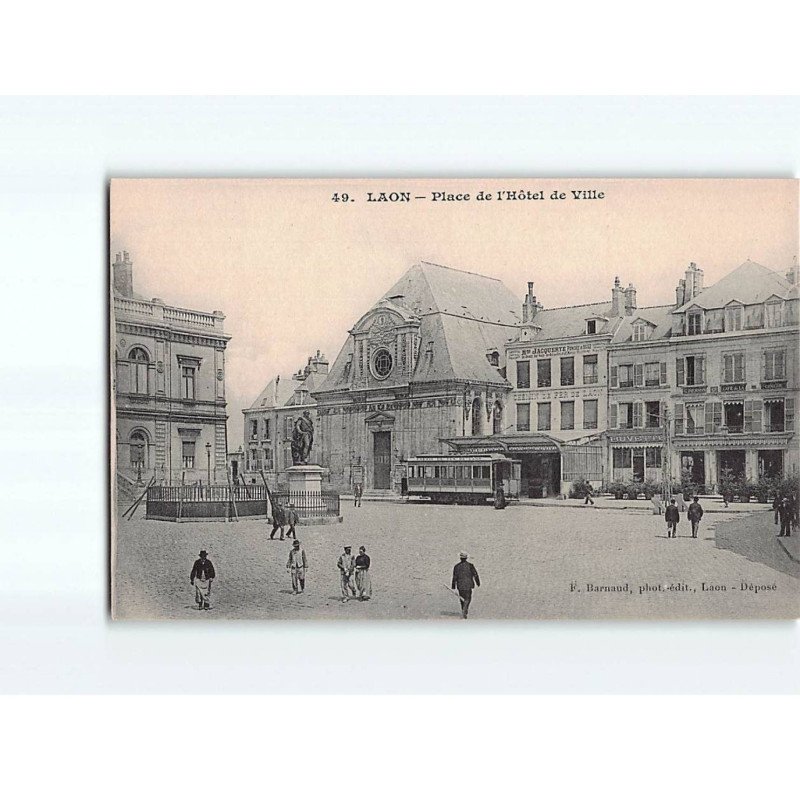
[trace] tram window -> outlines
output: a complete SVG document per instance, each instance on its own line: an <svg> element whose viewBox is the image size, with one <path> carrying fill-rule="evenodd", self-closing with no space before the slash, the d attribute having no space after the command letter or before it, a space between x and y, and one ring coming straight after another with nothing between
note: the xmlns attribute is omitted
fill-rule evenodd
<svg viewBox="0 0 800 800"><path fill-rule="evenodd" d="M485 480L489 480L491 476L491 470L490 466L483 466L481 467L482 473L482 478Z"/></svg>
<svg viewBox="0 0 800 800"><path fill-rule="evenodd" d="M454 468L452 465L448 465L447 468L447 478L452 480L454 477Z"/></svg>
<svg viewBox="0 0 800 800"><path fill-rule="evenodd" d="M480 471L481 467L475 464L472 468L472 478L475 479L480 479Z"/></svg>
<svg viewBox="0 0 800 800"><path fill-rule="evenodd" d="M429 466L425 466L424 469L424 477L427 478L432 478L433 476L433 467Z"/></svg>

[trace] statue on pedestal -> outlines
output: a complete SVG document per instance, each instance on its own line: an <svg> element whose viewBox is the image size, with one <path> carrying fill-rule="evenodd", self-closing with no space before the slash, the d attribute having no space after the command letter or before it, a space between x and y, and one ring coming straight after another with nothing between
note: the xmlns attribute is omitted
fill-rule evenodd
<svg viewBox="0 0 800 800"><path fill-rule="evenodd" d="M314 426L309 412L307 409L295 422L292 437L291 447L293 466L307 465L313 443Z"/></svg>

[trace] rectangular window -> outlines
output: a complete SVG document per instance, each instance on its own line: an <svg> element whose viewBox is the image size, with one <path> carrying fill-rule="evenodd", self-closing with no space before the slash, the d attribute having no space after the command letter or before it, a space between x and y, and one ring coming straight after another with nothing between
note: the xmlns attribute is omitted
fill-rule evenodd
<svg viewBox="0 0 800 800"><path fill-rule="evenodd" d="M687 314L687 331L688 335L698 335L702 333L702 312L692 312Z"/></svg>
<svg viewBox="0 0 800 800"><path fill-rule="evenodd" d="M597 324L597 320L587 320L587 334L592 335L596 333Z"/></svg>
<svg viewBox="0 0 800 800"><path fill-rule="evenodd" d="M742 329L742 308L738 306L725 309L725 331L737 331Z"/></svg>
<svg viewBox="0 0 800 800"><path fill-rule="evenodd" d="M195 367L189 366L182 366L182 395L184 399L195 399Z"/></svg>
<svg viewBox="0 0 800 800"><path fill-rule="evenodd" d="M764 402L765 420L764 430L767 432L783 432L785 429L785 408L783 399L771 399Z"/></svg>
<svg viewBox="0 0 800 800"><path fill-rule="evenodd" d="M661 468L662 464L661 458L662 454L661 448L649 447L645 448L646 468Z"/></svg>
<svg viewBox="0 0 800 800"><path fill-rule="evenodd" d="M574 401L561 401L560 407L561 417L561 424L560 428L563 430L573 430L575 426L574 413L574 408L575 406Z"/></svg>
<svg viewBox="0 0 800 800"><path fill-rule="evenodd" d="M685 407L685 418L686 434L704 433L704 416L705 404L687 404Z"/></svg>
<svg viewBox="0 0 800 800"><path fill-rule="evenodd" d="M660 414L660 401L647 401L645 404L645 427L651 428L655 428L659 427L661 423Z"/></svg>
<svg viewBox="0 0 800 800"><path fill-rule="evenodd" d="M646 363L644 368L645 372L644 380L645 386L652 387L660 385L661 371L659 362L653 362L649 363Z"/></svg>
<svg viewBox="0 0 800 800"><path fill-rule="evenodd" d="M598 381L598 355L585 355L583 358L583 384L596 384Z"/></svg>
<svg viewBox="0 0 800 800"><path fill-rule="evenodd" d="M560 360L560 386L570 386L574 385L574 357L562 357Z"/></svg>
<svg viewBox="0 0 800 800"><path fill-rule="evenodd" d="M631 468L631 448L613 448L613 466L618 469Z"/></svg>
<svg viewBox="0 0 800 800"><path fill-rule="evenodd" d="M765 327L770 328L780 327L783 323L782 316L782 304L773 302L765 304Z"/></svg>
<svg viewBox="0 0 800 800"><path fill-rule="evenodd" d="M291 440L292 438L294 423L294 419L290 416L284 417L284 438L287 440Z"/></svg>
<svg viewBox="0 0 800 800"><path fill-rule="evenodd" d="M184 469L194 469L195 463L195 441L182 441L182 465ZM252 452L255 456L255 451Z"/></svg>
<svg viewBox="0 0 800 800"><path fill-rule="evenodd" d="M764 361L763 380L767 381L774 380L784 380L786 376L785 367L785 351L781 350L775 350L764 352Z"/></svg>
<svg viewBox="0 0 800 800"><path fill-rule="evenodd" d="M685 359L685 385L691 386L696 385L705 385L705 377L704 356L687 356Z"/></svg>
<svg viewBox="0 0 800 800"><path fill-rule="evenodd" d="M537 430L542 431L550 430L551 426L551 402L543 402L538 404L537 409Z"/></svg>
<svg viewBox="0 0 800 800"><path fill-rule="evenodd" d="M634 403L620 403L618 407L618 428L634 428Z"/></svg>
<svg viewBox="0 0 800 800"><path fill-rule="evenodd" d="M726 354L723 357L723 383L739 383L745 381L745 361L743 352L742 353Z"/></svg>
<svg viewBox="0 0 800 800"><path fill-rule="evenodd" d="M597 429L598 425L598 400L583 400L583 428L588 430Z"/></svg>
<svg viewBox="0 0 800 800"><path fill-rule="evenodd" d="M620 388L629 388L634 386L634 372L633 365L628 364L619 365L618 372L618 384Z"/></svg>
<svg viewBox="0 0 800 800"><path fill-rule="evenodd" d="M537 361L537 386L540 388L551 387L551 363L550 359L541 359Z"/></svg>
<svg viewBox="0 0 800 800"><path fill-rule="evenodd" d="M530 389L530 361L526 360L521 360L516 362L517 376L517 388L522 389Z"/></svg>
<svg viewBox="0 0 800 800"><path fill-rule="evenodd" d="M271 427L271 423L269 419L264 419L264 439L270 439Z"/></svg>
<svg viewBox="0 0 800 800"><path fill-rule="evenodd" d="M516 407L517 419L517 431L530 431L530 403L518 403Z"/></svg>
<svg viewBox="0 0 800 800"><path fill-rule="evenodd" d="M251 421L251 438L256 439L258 435L258 421L255 419Z"/></svg>

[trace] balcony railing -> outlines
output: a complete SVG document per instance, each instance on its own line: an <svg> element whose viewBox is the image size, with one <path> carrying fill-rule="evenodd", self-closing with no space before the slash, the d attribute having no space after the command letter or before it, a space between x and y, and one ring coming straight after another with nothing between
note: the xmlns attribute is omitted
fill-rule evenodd
<svg viewBox="0 0 800 800"><path fill-rule="evenodd" d="M116 296L114 296L114 308L116 314L126 316L145 317L155 322L163 321L185 327L223 330L224 315L220 312L209 313L167 306L160 302L151 302Z"/></svg>

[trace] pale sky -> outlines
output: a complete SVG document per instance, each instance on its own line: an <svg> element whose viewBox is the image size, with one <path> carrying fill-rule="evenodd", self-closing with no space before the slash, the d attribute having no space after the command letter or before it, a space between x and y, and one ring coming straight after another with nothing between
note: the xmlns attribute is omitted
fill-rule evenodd
<svg viewBox="0 0 800 800"><path fill-rule="evenodd" d="M703 268L708 286L748 259L785 272L798 252L798 181L786 180L597 180L593 179L451 180L194 180L142 179L111 182L111 254L127 249L134 264L134 291L147 298L160 297L170 305L226 313L225 331L233 336L226 353L229 449L242 443L242 408L248 407L275 373L287 376L306 364L307 357L320 348L333 362L354 323L413 263L423 260L499 278L522 300L528 279L535 281L535 292L545 308L609 300L614 277L637 286L639 307L674 302L674 287L691 260ZM469 202L366 203L369 192L404 192L429 197L435 191L472 194ZM567 193L568 199L475 201L478 191L523 190ZM604 191L603 200L571 200L570 190ZM331 202L332 193L348 193L354 202Z"/></svg>

